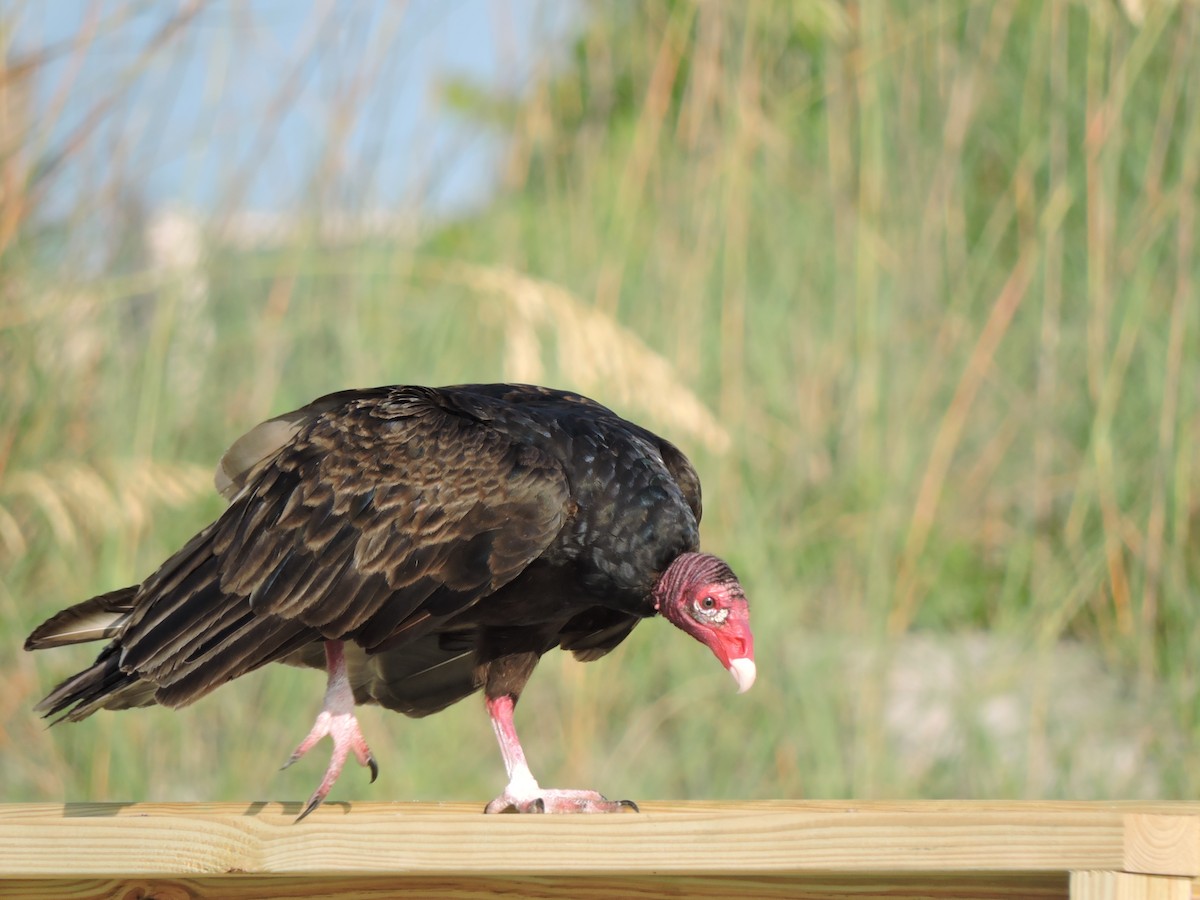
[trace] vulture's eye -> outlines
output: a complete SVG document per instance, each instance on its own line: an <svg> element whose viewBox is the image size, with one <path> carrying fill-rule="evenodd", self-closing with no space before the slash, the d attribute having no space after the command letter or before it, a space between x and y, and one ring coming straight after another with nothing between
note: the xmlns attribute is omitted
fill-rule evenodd
<svg viewBox="0 0 1200 900"><path fill-rule="evenodd" d="M719 608L718 601L713 596L708 595L693 601L692 605L693 617L698 621L711 626L718 626L723 624L729 614L729 609Z"/></svg>

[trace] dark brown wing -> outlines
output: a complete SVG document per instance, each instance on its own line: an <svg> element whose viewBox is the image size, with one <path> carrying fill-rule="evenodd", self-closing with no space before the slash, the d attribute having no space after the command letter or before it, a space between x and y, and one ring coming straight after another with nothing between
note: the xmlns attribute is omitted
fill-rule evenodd
<svg viewBox="0 0 1200 900"><path fill-rule="evenodd" d="M219 493L231 502L243 487L260 474L263 467L275 459L283 448L305 427L320 415L334 410L351 402L373 396L386 397L387 387L364 390L347 390L323 396L300 408L263 422L236 440L222 456L214 476L215 485Z"/></svg>
<svg viewBox="0 0 1200 900"><path fill-rule="evenodd" d="M594 661L604 656L621 643L642 619L617 610L600 607L592 607L575 616L561 628L559 635L559 646L564 650L571 651L574 657L583 662Z"/></svg>
<svg viewBox="0 0 1200 900"><path fill-rule="evenodd" d="M513 441L496 429L443 408L434 390L399 389L368 394L312 416L280 451L249 462L253 475L239 488L236 470L230 478L235 498L225 513L145 582L121 641L121 669L158 684L157 701L180 706L229 680L322 638L352 640L368 650L417 637L514 578L554 540L566 516L568 487L560 464L543 452Z"/></svg>
<svg viewBox="0 0 1200 900"><path fill-rule="evenodd" d="M481 686L476 680L478 669L476 655L475 634L466 634L462 643L447 642L447 635L433 632L402 646L366 656L361 666L356 668L351 659L351 671L361 675L361 685L355 685L356 696L410 716L419 717L437 712L472 693Z"/></svg>

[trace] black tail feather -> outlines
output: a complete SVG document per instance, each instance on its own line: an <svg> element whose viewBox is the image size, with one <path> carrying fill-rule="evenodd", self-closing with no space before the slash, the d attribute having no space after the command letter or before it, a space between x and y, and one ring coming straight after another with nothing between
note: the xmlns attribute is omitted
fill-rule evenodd
<svg viewBox="0 0 1200 900"><path fill-rule="evenodd" d="M122 672L119 666L121 648L114 642L105 648L90 667L65 679L33 708L47 718L58 716L52 724L62 721L79 721L101 708L121 709L154 704L154 685L141 680L137 674Z"/></svg>

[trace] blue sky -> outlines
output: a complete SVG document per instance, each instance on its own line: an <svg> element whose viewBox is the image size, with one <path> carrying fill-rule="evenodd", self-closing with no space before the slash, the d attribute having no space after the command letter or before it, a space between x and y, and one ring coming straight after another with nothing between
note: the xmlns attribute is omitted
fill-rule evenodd
<svg viewBox="0 0 1200 900"><path fill-rule="evenodd" d="M67 160L55 180L49 208L75 209L80 198L134 193L151 208L164 205L204 211L288 211L312 206L355 212L453 214L485 199L493 182L499 146L496 135L460 119L444 107L438 87L446 77L461 77L508 92L522 92L537 69L564 52L577 7L552 0L412 0L408 3L358 0L209 0L193 19L152 50L146 49L187 3L143 2L101 3L88 0L8 3L4 14L15 26L10 57L49 50L53 60L39 67L32 100L35 157L52 158L82 123L103 122Z"/></svg>

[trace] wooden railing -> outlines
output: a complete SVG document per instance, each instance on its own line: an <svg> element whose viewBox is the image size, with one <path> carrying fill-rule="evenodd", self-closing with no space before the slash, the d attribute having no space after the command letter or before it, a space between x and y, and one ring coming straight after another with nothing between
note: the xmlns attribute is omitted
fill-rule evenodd
<svg viewBox="0 0 1200 900"><path fill-rule="evenodd" d="M736 803L645 803L641 812L604 816L483 816L478 806L451 804L330 803L296 825L297 803L145 804L88 803L0 805L0 896L30 898L194 898L386 897L401 893L442 898L505 896L569 897L832 898L1086 898L1090 900L1182 900L1193 897L1193 880L1200 877L1200 803L930 802L773 801Z"/></svg>

